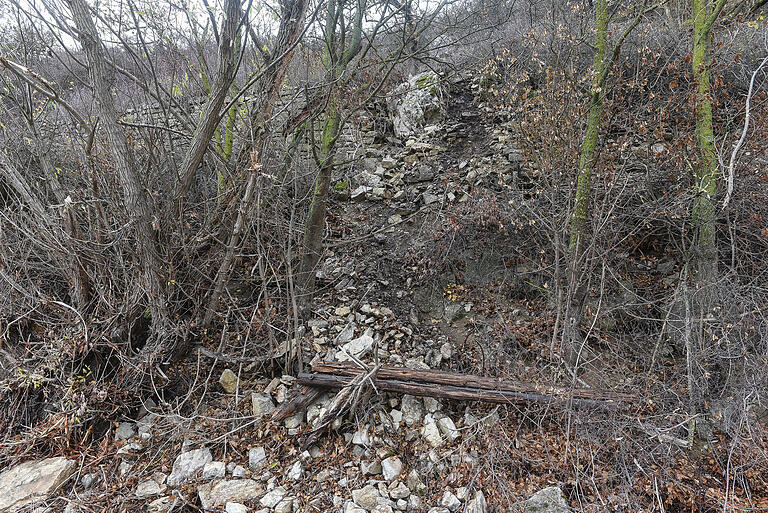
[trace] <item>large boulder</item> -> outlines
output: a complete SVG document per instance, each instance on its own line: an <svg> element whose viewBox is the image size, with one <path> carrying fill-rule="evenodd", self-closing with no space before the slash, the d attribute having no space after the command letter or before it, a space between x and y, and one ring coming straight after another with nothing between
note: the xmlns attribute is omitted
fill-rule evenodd
<svg viewBox="0 0 768 513"><path fill-rule="evenodd" d="M387 105L393 124L395 135L401 138L406 138L418 133L423 126L437 122L445 115L445 108L443 100L444 96L439 76L432 72L425 72L410 77L407 82L401 84L393 90L388 100Z"/></svg>
<svg viewBox="0 0 768 513"><path fill-rule="evenodd" d="M76 465L74 461L61 457L55 457L42 460L29 461L15 466L0 474L0 511L14 511L26 505L45 498L54 492L74 473Z"/></svg>

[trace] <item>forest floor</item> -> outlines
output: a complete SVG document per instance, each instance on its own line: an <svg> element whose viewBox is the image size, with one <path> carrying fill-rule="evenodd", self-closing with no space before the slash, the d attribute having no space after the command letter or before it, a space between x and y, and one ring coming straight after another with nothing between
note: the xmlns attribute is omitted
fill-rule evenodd
<svg viewBox="0 0 768 513"><path fill-rule="evenodd" d="M302 437L333 396L327 394L304 414L273 423L268 413L297 390L296 376L283 375L276 365L249 362L247 345L221 345L222 333L200 342L221 359L201 354L169 370L167 391L147 401L143 410L116 422L100 443L70 451L79 464L75 475L49 503L50 511L197 511L206 506L222 512L227 502L242 503L251 511L301 512L470 511L510 512L539 491L557 487L573 511L722 511L725 502L732 512L768 508L768 488L760 465L750 466L750 454L739 454L739 481L728 481L725 468L733 468L727 440L715 429L706 444L689 440L685 382L675 371L680 365L674 353L660 352L659 365L651 371L647 354L622 338L592 337L577 374L562 365L558 340L554 339L555 309L543 249L515 245L508 222L529 225L531 219L503 217L507 205L536 195L537 171L511 143L515 119L481 103L468 80L453 84L443 119L412 138L385 141L369 149L359 165L337 177L337 192L329 209L327 242L313 317L302 340L304 354L319 360L344 359L342 347L369 364L375 357L389 365L460 372L546 386L591 387L637 394L639 400L619 408L583 407L559 401L494 405L375 393L307 450L301 448ZM630 262L658 286L671 274L663 262L637 262ZM226 391L218 381L226 368L240 377L234 394ZM553 498L546 511L564 511ZM607 315L595 322L619 322Z"/></svg>

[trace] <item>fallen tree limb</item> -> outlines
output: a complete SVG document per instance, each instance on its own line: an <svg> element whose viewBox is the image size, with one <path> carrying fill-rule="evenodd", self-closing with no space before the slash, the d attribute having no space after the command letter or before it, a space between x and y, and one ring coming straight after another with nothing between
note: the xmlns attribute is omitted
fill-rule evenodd
<svg viewBox="0 0 768 513"><path fill-rule="evenodd" d="M583 388L550 387L526 383L521 384L489 378L432 370L418 370L398 367L382 366L373 382L376 388L383 391L456 400L480 401L494 403L533 402L567 402L578 405L605 407L617 407L627 402L636 401L637 397L631 394L606 390ZM304 386L331 389L339 389L348 385L360 372L359 367L347 363L333 362L318 362L313 367L314 373L301 373L298 377L298 383Z"/></svg>

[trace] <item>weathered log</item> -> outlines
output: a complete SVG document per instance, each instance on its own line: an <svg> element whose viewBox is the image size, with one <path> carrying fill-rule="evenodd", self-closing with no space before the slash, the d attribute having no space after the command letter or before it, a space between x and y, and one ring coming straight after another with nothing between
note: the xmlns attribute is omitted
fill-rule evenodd
<svg viewBox="0 0 768 513"><path fill-rule="evenodd" d="M625 393L598 389L580 388L550 387L526 383L521 384L489 378L432 370L418 370L398 367L382 366L374 383L375 388L383 391L458 400L470 400L494 403L529 402L570 402L574 404L607 407L615 407L623 403L636 400L636 396ZM299 374L298 382L305 386L336 389L346 386L352 378L360 373L360 368L347 363L331 362L319 362L312 366L315 372Z"/></svg>

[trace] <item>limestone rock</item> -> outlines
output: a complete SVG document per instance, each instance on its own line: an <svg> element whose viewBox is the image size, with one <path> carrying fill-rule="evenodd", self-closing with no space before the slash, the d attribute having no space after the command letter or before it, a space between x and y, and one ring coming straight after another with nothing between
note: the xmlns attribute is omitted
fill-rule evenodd
<svg viewBox="0 0 768 513"><path fill-rule="evenodd" d="M469 501L466 508L465 513L487 513L487 506L486 501L484 495L482 491L477 491L473 499Z"/></svg>
<svg viewBox="0 0 768 513"><path fill-rule="evenodd" d="M419 133L421 128L427 124L434 123L443 117L445 111L442 99L442 92L439 78L434 72L426 72L411 77L404 83L395 88L389 98L387 105L394 127L395 135L400 138L406 138Z"/></svg>
<svg viewBox="0 0 768 513"><path fill-rule="evenodd" d="M130 422L121 422L118 426L115 435L115 440L119 441L128 439L136 435L136 431L134 423Z"/></svg>
<svg viewBox="0 0 768 513"><path fill-rule="evenodd" d="M548 487L537 492L527 500L521 503L523 510L527 513L570 513L571 509L568 505L562 490L558 487Z"/></svg>
<svg viewBox="0 0 768 513"><path fill-rule="evenodd" d="M377 504L377 500L380 496L378 489L372 485L369 484L361 489L353 490L352 493L353 501L358 505L368 511L373 510Z"/></svg>
<svg viewBox="0 0 768 513"><path fill-rule="evenodd" d="M401 460L395 456L387 458L381 462L382 473L385 480L389 482L395 480L401 473L403 468L403 464Z"/></svg>
<svg viewBox="0 0 768 513"><path fill-rule="evenodd" d="M353 502L352 501L348 501L344 506L344 513L365 513L365 509L362 508Z"/></svg>
<svg viewBox="0 0 768 513"><path fill-rule="evenodd" d="M226 502L225 509L226 513L248 513L247 507L240 503L236 502Z"/></svg>
<svg viewBox="0 0 768 513"><path fill-rule="evenodd" d="M224 462L213 461L208 463L203 467L202 476L203 480L211 480L225 477L226 467Z"/></svg>
<svg viewBox="0 0 768 513"><path fill-rule="evenodd" d="M408 475L406 482L407 486L413 494L421 495L426 492L426 486L422 481L418 473L414 468Z"/></svg>
<svg viewBox="0 0 768 513"><path fill-rule="evenodd" d="M165 496L154 500L148 504L148 509L149 513L170 513L174 508L177 502L177 499L169 496Z"/></svg>
<svg viewBox="0 0 768 513"><path fill-rule="evenodd" d="M460 433L457 429L454 423L450 417L444 417L438 420L437 425L441 433L451 442L453 442L460 437Z"/></svg>
<svg viewBox="0 0 768 513"><path fill-rule="evenodd" d="M373 348L374 342L371 330L367 330L364 334L357 338L350 341L342 346L340 347L343 349L336 353L336 359L339 361L346 361L351 360L351 357L359 358L367 354Z"/></svg>
<svg viewBox="0 0 768 513"><path fill-rule="evenodd" d="M197 449L185 452L179 455L174 462L172 471L168 479L168 486L176 486L186 481L198 471L203 469L205 465L213 460L211 452L207 447L202 449Z"/></svg>
<svg viewBox="0 0 768 513"><path fill-rule="evenodd" d="M198 488L198 493L203 509L210 509L224 505L229 502L245 502L253 500L261 496L264 492L264 488L262 484L250 479L235 479L231 480L222 480L204 484Z"/></svg>
<svg viewBox="0 0 768 513"><path fill-rule="evenodd" d="M270 396L269 395L253 392L251 396L252 404L252 412L254 416L259 417L270 414L275 410L275 406Z"/></svg>
<svg viewBox="0 0 768 513"><path fill-rule="evenodd" d="M404 499L410 496L411 492L407 486L403 482L398 482L394 488L390 489L389 494L392 499L397 500Z"/></svg>
<svg viewBox="0 0 768 513"><path fill-rule="evenodd" d="M251 471L255 472L261 469L265 465L267 460L266 455L265 449L261 447L249 449L249 462L248 464Z"/></svg>
<svg viewBox="0 0 768 513"><path fill-rule="evenodd" d="M441 499L441 505L446 508L452 512L455 512L461 506L461 502L450 490L446 490L443 495Z"/></svg>
<svg viewBox="0 0 768 513"><path fill-rule="evenodd" d="M382 465L378 460L371 462L361 462L361 471L363 475L377 475L382 473Z"/></svg>
<svg viewBox="0 0 768 513"><path fill-rule="evenodd" d="M422 429L421 433L424 438L428 443L434 447L437 447L443 444L443 440L441 436L440 432L437 426L434 422L428 422Z"/></svg>
<svg viewBox="0 0 768 513"><path fill-rule="evenodd" d="M237 376L233 371L229 369L225 369L222 373L219 379L219 382L222 387L227 393L232 394L236 392L238 388L239 382Z"/></svg>
<svg viewBox="0 0 768 513"><path fill-rule="evenodd" d="M403 418L408 426L412 426L418 424L421 420L424 414L424 410L423 405L420 399L416 397L408 395L404 395L402 399L401 409Z"/></svg>
<svg viewBox="0 0 768 513"><path fill-rule="evenodd" d="M11 511L48 496L59 488L74 472L76 465L74 461L61 457L56 457L40 460L28 461L15 466L0 475L0 511Z"/></svg>
<svg viewBox="0 0 768 513"><path fill-rule="evenodd" d="M261 499L260 502L262 505L268 508L273 508L279 504L282 501L286 494L285 488L281 486L278 486L265 494Z"/></svg>
<svg viewBox="0 0 768 513"><path fill-rule="evenodd" d="M134 492L137 498L145 498L154 496L162 494L167 488L164 484L158 483L155 479L150 479L142 482L137 485L135 492Z"/></svg>
<svg viewBox="0 0 768 513"><path fill-rule="evenodd" d="M292 466L289 471L287 475L288 479L295 481L297 481L301 479L304 473L304 470L300 461L296 461Z"/></svg>

